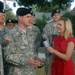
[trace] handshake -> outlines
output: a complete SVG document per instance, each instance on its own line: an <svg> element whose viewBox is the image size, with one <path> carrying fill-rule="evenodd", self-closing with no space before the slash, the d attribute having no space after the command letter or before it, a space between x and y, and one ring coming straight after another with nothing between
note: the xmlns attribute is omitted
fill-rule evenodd
<svg viewBox="0 0 75 75"><path fill-rule="evenodd" d="M44 38L43 40L44 42L43 43L45 47L46 47L50 46L50 44L47 39Z"/></svg>

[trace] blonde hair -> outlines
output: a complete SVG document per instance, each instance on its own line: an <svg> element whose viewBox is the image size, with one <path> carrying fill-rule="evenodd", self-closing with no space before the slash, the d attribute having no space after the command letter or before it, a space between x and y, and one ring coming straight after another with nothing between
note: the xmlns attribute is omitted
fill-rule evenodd
<svg viewBox="0 0 75 75"><path fill-rule="evenodd" d="M63 20L65 25L65 31L64 36L67 40L69 38L67 37L73 36L72 25L71 21L69 20L71 19L65 18L60 18L60 20Z"/></svg>

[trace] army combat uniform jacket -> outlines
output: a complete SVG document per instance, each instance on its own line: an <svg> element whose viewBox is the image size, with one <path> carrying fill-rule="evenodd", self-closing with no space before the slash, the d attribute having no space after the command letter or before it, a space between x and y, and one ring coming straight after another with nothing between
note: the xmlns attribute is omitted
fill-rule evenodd
<svg viewBox="0 0 75 75"><path fill-rule="evenodd" d="M36 52L35 49L35 45L34 44L36 43L34 43L36 39L37 41L36 37L38 37L37 29L36 31L34 28L30 27L26 29L26 31L21 30L21 29L16 26L10 33L11 37L12 37L11 41L7 46L4 51L4 54L6 61L10 63L9 71L8 75L36 75L35 68L34 67L27 64L27 60L32 56L37 53L34 52ZM40 38L39 41L40 43Z"/></svg>
<svg viewBox="0 0 75 75"><path fill-rule="evenodd" d="M4 27L2 30L0 27L0 75L4 75L4 67L3 54L3 50L4 38L5 32Z"/></svg>
<svg viewBox="0 0 75 75"><path fill-rule="evenodd" d="M4 72L3 69L4 71L3 66L3 60L2 53L1 44L0 46L0 75L4 75Z"/></svg>
<svg viewBox="0 0 75 75"><path fill-rule="evenodd" d="M32 28L34 39L34 48L37 53L38 53L38 48L40 47L42 38L42 35L39 28L37 26L33 25Z"/></svg>
<svg viewBox="0 0 75 75"><path fill-rule="evenodd" d="M50 22L45 25L45 26L43 30L43 34L42 34L44 39L45 37L50 43L51 45L52 41L52 38L55 37L53 36L58 34L57 30L56 25L55 26L53 21Z"/></svg>

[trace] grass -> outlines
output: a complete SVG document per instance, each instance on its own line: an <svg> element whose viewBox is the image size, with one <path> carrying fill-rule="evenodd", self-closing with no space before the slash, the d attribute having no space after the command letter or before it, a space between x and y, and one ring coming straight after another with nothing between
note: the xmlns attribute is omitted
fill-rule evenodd
<svg viewBox="0 0 75 75"><path fill-rule="evenodd" d="M35 75L46 75L45 72L44 67L40 68L37 68L36 71L37 74Z"/></svg>
<svg viewBox="0 0 75 75"><path fill-rule="evenodd" d="M36 71L37 74L35 75L46 75L45 72L45 67L44 66L41 68L37 68ZM39 50L40 53L45 53L45 47L40 47Z"/></svg>

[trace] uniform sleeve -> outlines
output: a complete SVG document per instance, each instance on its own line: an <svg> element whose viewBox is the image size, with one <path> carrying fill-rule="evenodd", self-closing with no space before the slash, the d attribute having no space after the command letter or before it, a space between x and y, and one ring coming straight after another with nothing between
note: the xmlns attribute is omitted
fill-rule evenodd
<svg viewBox="0 0 75 75"><path fill-rule="evenodd" d="M15 45L14 44L13 37L12 40L4 49L4 56L7 62L8 62L14 65L26 65L27 64L27 60L30 58L26 55L21 53L17 53L16 50L17 50Z"/></svg>
<svg viewBox="0 0 75 75"><path fill-rule="evenodd" d="M75 45L75 38L73 37L69 37L68 42L73 42Z"/></svg>
<svg viewBox="0 0 75 75"><path fill-rule="evenodd" d="M42 36L41 32L39 28L37 28L37 32L35 33L37 33L36 40L34 43L34 49L36 50L40 47L41 43Z"/></svg>
<svg viewBox="0 0 75 75"><path fill-rule="evenodd" d="M49 36L48 35L49 31L48 30L48 26L46 25L43 30L42 35L42 37L48 40L49 40Z"/></svg>

